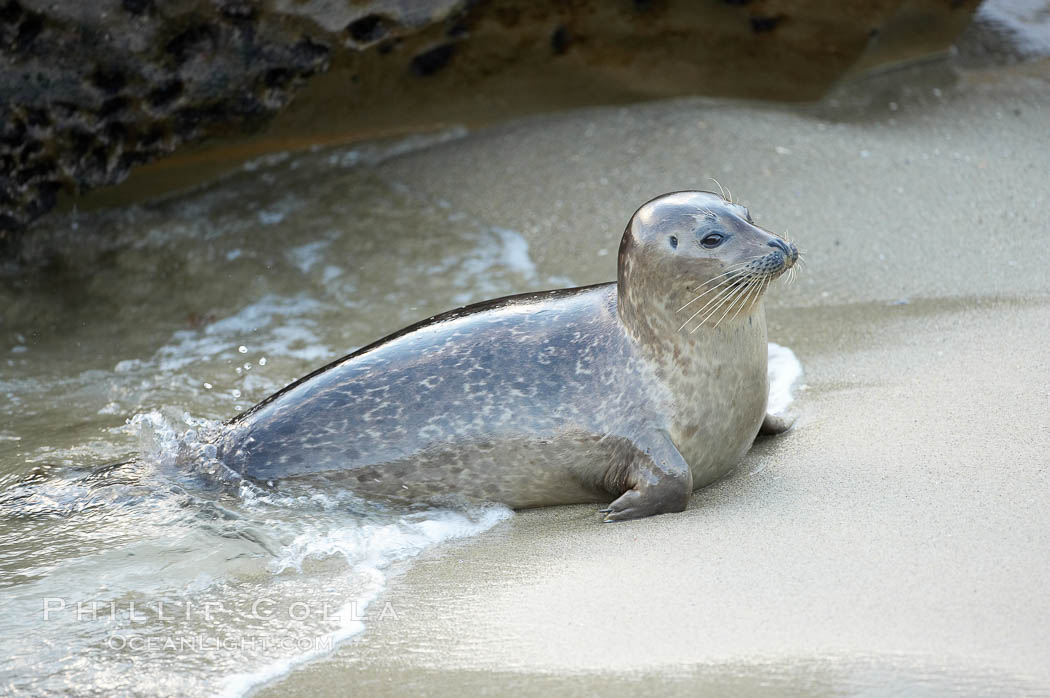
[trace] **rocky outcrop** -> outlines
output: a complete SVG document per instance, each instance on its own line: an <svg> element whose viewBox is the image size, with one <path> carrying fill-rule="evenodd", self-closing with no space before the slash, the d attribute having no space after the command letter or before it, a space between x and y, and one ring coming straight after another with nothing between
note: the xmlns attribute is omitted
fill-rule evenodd
<svg viewBox="0 0 1050 698"><path fill-rule="evenodd" d="M3 70L0 82L0 161L4 178L0 183L0 229L18 228L50 207L59 188L81 191L120 181L133 166L172 151L181 144L200 137L256 127L289 100L297 83L327 66L331 49L316 29L304 21L297 26L264 20L252 2L232 1L220 3L155 0L106 0L55 2L0 0L0 45L3 51Z"/></svg>
<svg viewBox="0 0 1050 698"><path fill-rule="evenodd" d="M302 143L321 132L333 139L424 126L447 119L476 123L524 111L684 94L702 94L791 99L815 99L850 69L944 48L964 25L977 0L795 0L640 0L630 1L393 0L0 0L0 239L7 238L52 206L59 192L79 193L120 181L135 166L207 137L238 136L265 125L312 75L327 71L325 79L309 89L282 128ZM926 29L919 39L912 35L917 22Z"/></svg>

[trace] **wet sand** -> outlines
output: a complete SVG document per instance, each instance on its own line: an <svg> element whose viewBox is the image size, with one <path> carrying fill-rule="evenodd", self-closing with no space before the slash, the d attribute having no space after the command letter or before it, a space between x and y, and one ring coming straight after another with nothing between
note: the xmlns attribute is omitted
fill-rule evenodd
<svg viewBox="0 0 1050 698"><path fill-rule="evenodd" d="M686 513L605 526L592 505L527 511L464 544L445 546L415 561L373 607L390 603L398 618L372 619L360 637L259 692L263 695L424 692L429 695L592 693L623 689L667 694L808 695L841 694L1050 695L1050 602L1044 580L1050 561L1050 278L1046 263L1050 239L1050 62L960 73L936 64L869 81L818 107L796 108L686 100L527 119L382 164L383 176L526 237L542 278L561 275L583 285L612 277L619 234L636 205L666 190L710 187L714 176L768 228L789 233L809 259L800 281L769 294L770 340L793 348L808 372L793 408L800 420L790 434L760 441L734 475L695 494Z"/></svg>

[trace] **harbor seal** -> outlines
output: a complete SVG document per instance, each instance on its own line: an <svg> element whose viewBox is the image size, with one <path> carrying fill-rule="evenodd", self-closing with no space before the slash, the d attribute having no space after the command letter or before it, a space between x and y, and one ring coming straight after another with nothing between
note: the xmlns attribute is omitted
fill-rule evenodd
<svg viewBox="0 0 1050 698"><path fill-rule="evenodd" d="M302 378L227 423L217 449L224 464L244 478L274 486L293 480L344 485L361 494L419 501L449 495L501 502L515 508L613 500L602 512L607 522L685 510L691 492L720 478L740 461L761 428L779 432L786 424L767 415L767 335L762 298L770 282L797 262L796 246L754 224L746 208L709 192L683 191L657 197L635 211L621 239L616 282L510 296L448 311L388 336Z"/></svg>

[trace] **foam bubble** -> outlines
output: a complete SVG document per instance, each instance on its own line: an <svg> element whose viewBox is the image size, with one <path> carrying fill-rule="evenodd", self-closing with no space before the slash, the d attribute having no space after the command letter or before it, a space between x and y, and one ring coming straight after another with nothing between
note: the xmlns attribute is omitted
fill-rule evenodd
<svg viewBox="0 0 1050 698"><path fill-rule="evenodd" d="M786 347L770 342L768 346L768 362L769 398L767 408L767 412L779 415L786 411L793 401L793 390L796 383L803 374L803 367L793 351Z"/></svg>

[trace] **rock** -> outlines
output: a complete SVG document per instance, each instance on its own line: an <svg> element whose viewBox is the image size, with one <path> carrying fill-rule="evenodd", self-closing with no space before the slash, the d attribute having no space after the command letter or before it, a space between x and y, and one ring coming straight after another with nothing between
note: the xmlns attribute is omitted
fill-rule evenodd
<svg viewBox="0 0 1050 698"><path fill-rule="evenodd" d="M59 192L76 195L123 180L132 168L206 138L241 139L268 123L314 74L328 71L323 80L314 80L300 102L258 139L299 145L415 129L452 120L473 125L531 111L686 94L702 94L796 100L817 98L848 71L946 48L967 20L978 0L877 0L845 6L833 0L728 0L697 3L690 0L637 0L630 2L463 0L333 2L323 0L0 0L0 246L53 206ZM925 40L907 28L923 23Z"/></svg>

